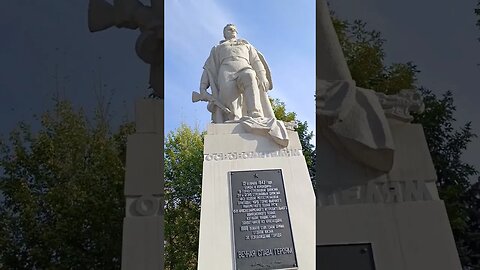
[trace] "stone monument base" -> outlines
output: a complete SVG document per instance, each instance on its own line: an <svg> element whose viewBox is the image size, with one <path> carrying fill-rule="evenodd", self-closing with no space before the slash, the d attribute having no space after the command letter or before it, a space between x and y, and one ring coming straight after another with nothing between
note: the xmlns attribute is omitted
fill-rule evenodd
<svg viewBox="0 0 480 270"><path fill-rule="evenodd" d="M316 224L318 232L316 238L318 252L317 263L317 269L332 270L356 269L361 270L423 270L427 269L444 270L461 270L460 264L443 202L433 201L421 201L384 204L371 204L337 205L318 207Z"/></svg>
<svg viewBox="0 0 480 270"><path fill-rule="evenodd" d="M310 270L315 269L315 196L297 133L292 131L287 132L290 139L288 147L282 147L274 142L271 138L246 132L241 125L233 124L210 124L205 137L199 246L198 270L259 269L297 269Z"/></svg>
<svg viewBox="0 0 480 270"><path fill-rule="evenodd" d="M356 269L361 270L461 270L460 262L444 204L439 197L435 182L436 174L421 125L404 123L389 118L389 123L395 145L394 164L389 172L380 172L363 166L336 152L322 134L317 134L317 178L317 200L316 219L317 269L328 270Z"/></svg>

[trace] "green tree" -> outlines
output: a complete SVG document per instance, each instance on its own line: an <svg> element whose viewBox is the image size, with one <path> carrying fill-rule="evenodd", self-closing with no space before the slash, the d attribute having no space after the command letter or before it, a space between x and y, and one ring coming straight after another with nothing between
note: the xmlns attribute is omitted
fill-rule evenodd
<svg viewBox="0 0 480 270"><path fill-rule="evenodd" d="M408 89L415 88L415 84L417 80L416 75L419 71L415 65L411 62L403 63L393 63L387 66L384 61L386 55L384 51L383 46L386 41L382 37L380 32L367 29L367 24L360 20L356 20L352 23L332 17L336 31L352 76L358 86L387 94L394 94L403 89Z"/></svg>
<svg viewBox="0 0 480 270"><path fill-rule="evenodd" d="M308 123L305 121L303 122L296 119L296 113L292 112L287 112L285 103L277 99L270 99L276 118L285 122L295 122L296 126L295 130L298 134L299 138L307 165L313 186L315 187L315 164L316 156L315 147L312 143L313 136L313 131L308 131Z"/></svg>
<svg viewBox="0 0 480 270"><path fill-rule="evenodd" d="M477 136L472 131L470 122L459 128L454 128L456 120L453 116L455 110L452 93L447 91L441 98L436 97L432 92L417 85L417 75L419 71L415 65L411 62L386 65L384 61L385 55L383 48L385 41L379 32L368 30L365 22L357 20L352 23L336 18L334 13L332 13L334 24L349 67L353 78L358 86L393 95L402 89L417 89L422 93L425 105L425 112L415 116L415 122L422 124L438 178L437 184L440 197L444 200L462 263L467 269L480 269L480 210L480 191L478 182L472 184L468 180L479 173L474 167L462 161L461 156L471 141ZM475 11L480 15L479 8Z"/></svg>
<svg viewBox="0 0 480 270"><path fill-rule="evenodd" d="M132 124L122 125L118 132L112 134L101 105L93 121L89 121L82 111L75 111L69 102L57 102L53 110L42 115L40 129L34 132L27 125L22 124L10 134L9 140L2 140L0 144L0 191L4 197L0 201L0 268L13 269L120 269L122 222L125 213L123 190L127 136L135 131ZM195 269L197 260L203 152L203 134L184 125L167 136L165 144L165 215L166 269ZM306 157L314 154L313 146L309 143L312 133L308 132L306 124L299 123L302 145L309 147ZM296 114L286 111L284 102L276 101L275 112L281 119L295 122Z"/></svg>
<svg viewBox="0 0 480 270"><path fill-rule="evenodd" d="M473 139L477 137L472 131L470 121L456 130L453 126L457 120L453 117L455 110L452 93L448 91L440 98L436 97L429 89L421 88L426 108L425 112L415 117L415 122L422 123L433 161L435 165L437 176L437 184L440 197L445 203L452 230L454 234L462 265L467 269L480 269L480 218L479 211L480 201L478 183L472 184L469 180L479 172L471 165L466 163L461 160L462 153Z"/></svg>
<svg viewBox="0 0 480 270"><path fill-rule="evenodd" d="M203 134L197 130L193 130L185 125L183 125L175 131L168 134L165 144L165 225L166 257L165 268L171 270L176 269L181 270L192 269L196 269L200 216L200 205L202 174L203 154Z"/></svg>
<svg viewBox="0 0 480 270"><path fill-rule="evenodd" d="M41 118L41 128L35 133L27 125L22 124L10 134L9 140L0 142L0 163L3 173L0 177L0 190L4 197L0 202L0 261L4 269L120 269L122 222L124 211L123 187L126 137L133 129L131 125L125 125L115 134L111 133L101 113L97 113L93 122L88 122L83 112L76 112L69 102L57 102L53 110L44 114Z"/></svg>

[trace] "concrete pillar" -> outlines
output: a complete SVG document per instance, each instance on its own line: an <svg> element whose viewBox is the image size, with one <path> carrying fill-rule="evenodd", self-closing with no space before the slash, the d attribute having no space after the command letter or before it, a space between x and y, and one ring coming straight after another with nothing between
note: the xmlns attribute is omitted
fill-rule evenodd
<svg viewBox="0 0 480 270"><path fill-rule="evenodd" d="M135 107L136 133L128 137L127 144L126 172L125 181L126 213L124 220L122 250L122 270L164 270L164 211L163 206L164 186L163 171L164 173L163 155L164 151L163 146L164 141L163 124L163 100L143 99L137 101Z"/></svg>

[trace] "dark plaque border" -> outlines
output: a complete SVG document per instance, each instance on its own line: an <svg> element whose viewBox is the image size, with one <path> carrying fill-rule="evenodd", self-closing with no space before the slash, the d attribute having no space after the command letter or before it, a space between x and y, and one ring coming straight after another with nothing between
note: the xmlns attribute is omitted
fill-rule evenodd
<svg viewBox="0 0 480 270"><path fill-rule="evenodd" d="M282 169L271 169L267 170L229 171L230 207L233 243L234 269L239 270L265 270L288 269L298 269L298 265L294 243L283 178Z"/></svg>

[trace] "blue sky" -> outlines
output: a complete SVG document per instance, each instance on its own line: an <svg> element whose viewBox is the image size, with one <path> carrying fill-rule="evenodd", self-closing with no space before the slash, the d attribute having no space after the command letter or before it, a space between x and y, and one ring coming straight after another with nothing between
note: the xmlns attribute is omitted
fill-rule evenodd
<svg viewBox="0 0 480 270"><path fill-rule="evenodd" d="M203 130L210 121L210 114L206 109L206 102L191 103L191 92L198 89L203 65L213 46L223 39L223 27L228 23L236 23L240 38L246 39L264 55L271 70L274 89L268 93L273 97L278 98L286 103L288 111L296 112L299 120L308 121L310 129L314 130L315 108L314 98L315 80L315 3L311 0L290 1L280 0L274 2L268 1L169 0L165 2L165 114L165 127L167 131L175 129L181 122Z"/></svg>

